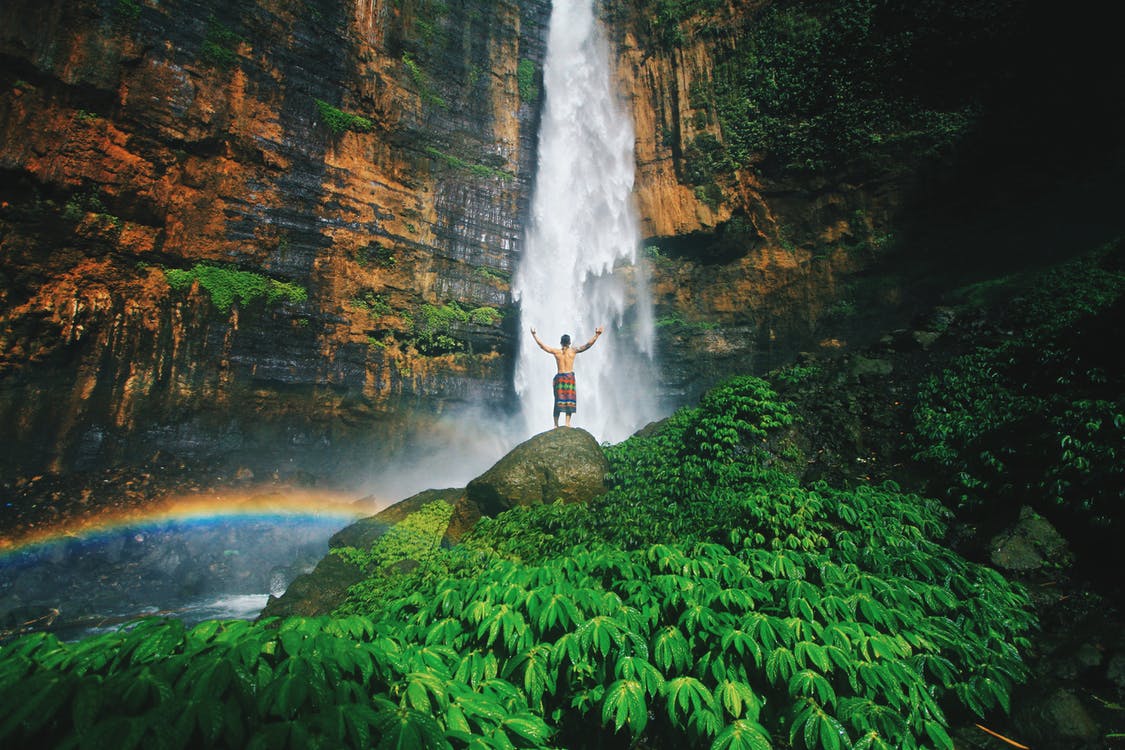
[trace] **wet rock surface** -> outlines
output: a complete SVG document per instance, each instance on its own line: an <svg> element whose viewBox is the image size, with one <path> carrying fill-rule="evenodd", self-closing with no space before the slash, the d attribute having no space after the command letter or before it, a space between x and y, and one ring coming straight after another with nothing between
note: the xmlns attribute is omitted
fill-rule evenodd
<svg viewBox="0 0 1125 750"><path fill-rule="evenodd" d="M609 468L605 455L594 437L582 429L562 427L539 434L516 447L482 475L471 481L466 488L467 497L486 515L492 516L514 507L551 503L560 500L564 502L585 502L606 492L605 478Z"/></svg>
<svg viewBox="0 0 1125 750"><path fill-rule="evenodd" d="M393 526L432 502L441 501L454 506L442 543L455 543L483 515L495 515L508 508L552 502L558 499L568 502L584 502L604 493L608 463L601 448L591 434L576 428L558 428L536 436L514 448L485 473L469 482L468 487L425 490L388 507L373 516L356 521L332 536L329 542L331 548L352 547L368 550ZM327 554L309 574L297 577L281 597L270 596L261 617L327 614L344 602L348 587L363 579L360 568L337 555ZM405 572L416 561L404 560L397 572Z"/></svg>

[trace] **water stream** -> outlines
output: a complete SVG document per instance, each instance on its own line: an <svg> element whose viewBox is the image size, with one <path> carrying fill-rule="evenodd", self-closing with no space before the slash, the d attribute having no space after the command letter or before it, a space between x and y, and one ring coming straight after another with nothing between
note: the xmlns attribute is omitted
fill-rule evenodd
<svg viewBox="0 0 1125 750"><path fill-rule="evenodd" d="M513 282L513 293L521 307L523 323L514 385L520 397L525 436L551 427L553 359L537 347L527 330L534 325L545 343L558 347L561 334L570 334L575 346L587 342L600 324L607 331L594 348L579 355L575 366L579 407L572 423L589 431L600 441L620 441L658 414L653 385L653 315L643 264L637 263L640 235L632 192L634 180L634 131L628 112L614 92L608 44L593 10L593 0L554 0L544 70L545 105L539 137L539 164L523 258Z"/></svg>

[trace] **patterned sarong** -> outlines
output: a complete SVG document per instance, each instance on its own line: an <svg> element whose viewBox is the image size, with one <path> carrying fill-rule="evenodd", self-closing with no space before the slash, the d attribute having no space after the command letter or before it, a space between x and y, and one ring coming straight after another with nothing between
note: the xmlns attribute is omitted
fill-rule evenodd
<svg viewBox="0 0 1125 750"><path fill-rule="evenodd" d="M561 413L572 414L576 412L576 387L575 376L573 372L557 374L554 378L553 383L555 402L554 411L555 417Z"/></svg>

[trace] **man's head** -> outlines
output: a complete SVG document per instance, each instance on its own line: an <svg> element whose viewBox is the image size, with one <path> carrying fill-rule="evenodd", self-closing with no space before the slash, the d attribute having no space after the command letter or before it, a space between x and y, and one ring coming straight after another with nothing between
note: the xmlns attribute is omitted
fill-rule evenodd
<svg viewBox="0 0 1125 750"><path fill-rule="evenodd" d="M563 334L560 342L563 347L568 347L571 342L571 337L567 334Z"/></svg>

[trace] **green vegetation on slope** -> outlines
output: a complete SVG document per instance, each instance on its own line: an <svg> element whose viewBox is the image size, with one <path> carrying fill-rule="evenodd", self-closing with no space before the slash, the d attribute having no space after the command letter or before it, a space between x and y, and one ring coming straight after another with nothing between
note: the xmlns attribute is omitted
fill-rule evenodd
<svg viewBox="0 0 1125 750"><path fill-rule="evenodd" d="M908 0L824 0L770 3L746 16L744 25L731 27L725 5L711 0L644 0L654 40L667 47L685 43L687 29L697 37L721 36L728 53L719 58L713 81L697 81L690 95L697 131L716 121L721 126L722 144L706 131L684 146L688 179L707 193L714 185L705 178L708 173L722 173L754 163L769 171L816 171L851 167L888 168L906 158L940 153L974 127L983 98L1014 35L1020 33L1026 9L1011 0L968 4L943 0L921 3Z"/></svg>
<svg viewBox="0 0 1125 750"><path fill-rule="evenodd" d="M352 113L346 112L320 99L314 99L316 105L321 118L333 133L339 134L349 130L359 132L367 132L373 129L373 123L367 118Z"/></svg>
<svg viewBox="0 0 1125 750"><path fill-rule="evenodd" d="M39 633L0 647L0 699L11 708L0 723L0 740L18 745L78 746L113 739L123 745L208 746L598 747L627 745L741 748L951 748L947 718L1008 709L1010 689L1027 674L1019 656L1035 623L1025 594L990 568L962 559L943 544L950 512L938 502L886 485L801 484L789 469L803 462L790 442L794 410L761 379L739 376L708 393L700 403L608 450L612 489L589 504L519 508L479 522L455 548L441 546L441 532L453 509L443 501L425 505L366 550L339 551L369 572L333 618L257 623L204 623L188 631L175 621L150 620L121 631L69 644ZM979 343L923 384L915 412L918 456L960 482L949 500L973 503L1059 497L1097 523L1119 524L1120 512L1108 495L1121 486L1120 368L1112 334L1120 320L1125 276L1120 244L1043 274L966 290L968 299L1013 293ZM788 378L802 383L820 376L807 366ZM1002 446L1031 446L1025 455Z"/></svg>
<svg viewBox="0 0 1125 750"><path fill-rule="evenodd" d="M175 291L184 291L196 282L209 293L212 302L220 311L229 311L236 299L242 306L263 298L268 305L283 300L294 303L304 302L307 298L307 291L301 286L288 282L277 281L257 273L203 263L199 263L188 269L165 268L164 273L169 286Z"/></svg>
<svg viewBox="0 0 1125 750"><path fill-rule="evenodd" d="M1125 312L1125 246L1120 242L1045 273L1011 279L997 289L980 287L969 292L980 294L1017 290L1001 324L1011 332L998 340L978 345L922 384L915 410L917 457L936 475L948 478L944 493L949 502L980 513L997 504L1026 503L1056 519L1119 539L1125 528L1121 498L1125 497L1125 387L1122 377L1118 337Z"/></svg>
<svg viewBox="0 0 1125 750"><path fill-rule="evenodd" d="M481 523L454 549L438 549L435 529L450 507L442 502L425 506L406 533L386 537L369 552L346 552L371 563L372 578L353 589L345 618L274 623L205 623L186 633L177 622L149 621L127 631L67 645L43 634L17 640L0 650L0 697L19 707L0 728L2 740L52 745L110 736L135 744L299 747L348 743L409 747L596 747L637 741L653 746L740 748L950 747L944 708L959 702L978 714L1007 704L1009 689L1024 673L1018 652L1032 623L1024 594L990 569L966 561L941 545L945 514L940 505L887 486L842 490L823 485L804 487L772 460L767 444L792 417L764 380L734 378L648 435L610 448L614 488L589 506L550 505L510 511ZM414 571L387 576L402 559L416 559Z"/></svg>

